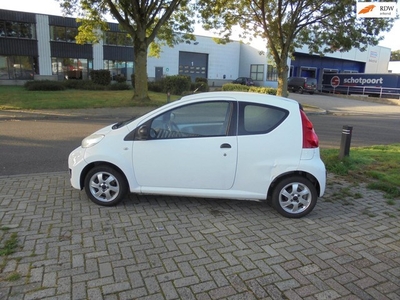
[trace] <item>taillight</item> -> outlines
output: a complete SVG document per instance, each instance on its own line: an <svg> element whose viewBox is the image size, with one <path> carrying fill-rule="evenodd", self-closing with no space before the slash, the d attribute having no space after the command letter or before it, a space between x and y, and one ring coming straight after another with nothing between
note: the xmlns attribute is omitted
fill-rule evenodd
<svg viewBox="0 0 400 300"><path fill-rule="evenodd" d="M319 140L317 135L314 130L312 122L309 120L304 111L300 109L301 118L302 122L303 140L303 148L317 148L319 145Z"/></svg>

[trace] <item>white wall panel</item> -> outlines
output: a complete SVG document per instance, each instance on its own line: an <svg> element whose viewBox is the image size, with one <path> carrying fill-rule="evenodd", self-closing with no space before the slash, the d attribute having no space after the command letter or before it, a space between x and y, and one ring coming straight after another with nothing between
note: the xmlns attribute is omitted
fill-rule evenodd
<svg viewBox="0 0 400 300"><path fill-rule="evenodd" d="M93 44L93 69L95 70L99 70L104 69L104 65L103 58L104 57L103 52L103 40L100 40L100 42L96 44Z"/></svg>
<svg viewBox="0 0 400 300"><path fill-rule="evenodd" d="M38 51L39 55L38 59L39 67L39 71L40 75L52 75L51 57L50 40L50 29L49 25L48 16L46 15L36 14L36 31L38 43Z"/></svg>
<svg viewBox="0 0 400 300"><path fill-rule="evenodd" d="M198 53L208 54L208 78L210 83L214 80L223 80L224 74L227 80L237 79L239 72L240 50L240 42L233 42L226 44L218 44L210 37L196 36L196 41L190 41L179 44L172 48L166 46L162 47L162 51L159 58L149 57L147 69L149 78L155 78L155 67L163 67L163 74L167 76L170 75L177 75L179 72L179 51Z"/></svg>

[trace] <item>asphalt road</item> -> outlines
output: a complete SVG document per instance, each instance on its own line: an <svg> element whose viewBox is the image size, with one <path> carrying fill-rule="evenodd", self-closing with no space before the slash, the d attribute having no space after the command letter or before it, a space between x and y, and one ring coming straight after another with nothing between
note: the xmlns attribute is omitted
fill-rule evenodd
<svg viewBox="0 0 400 300"><path fill-rule="evenodd" d="M25 118L17 118L0 120L0 176L62 171L67 171L67 158L69 153L78 146L83 138L101 127L117 121L116 116L104 117L94 115L90 117ZM320 139L320 148L339 148L340 144L343 125L353 126L352 147L382 144L400 143L400 106L384 105L360 101L338 100L334 98L333 105L331 97L312 95L296 95L292 97L301 102L321 107L327 110L329 114L308 114Z"/></svg>

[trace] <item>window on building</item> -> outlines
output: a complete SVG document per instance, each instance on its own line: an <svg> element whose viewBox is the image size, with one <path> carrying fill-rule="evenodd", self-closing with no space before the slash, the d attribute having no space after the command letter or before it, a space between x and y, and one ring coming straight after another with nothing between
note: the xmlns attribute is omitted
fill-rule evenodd
<svg viewBox="0 0 400 300"><path fill-rule="evenodd" d="M78 32L77 28L70 27L66 27L66 32L65 37L67 42L75 42L75 37L77 36Z"/></svg>
<svg viewBox="0 0 400 300"><path fill-rule="evenodd" d="M0 20L0 37L16 38L27 39L36 39L36 35L35 24L22 22L16 22L6 21Z"/></svg>
<svg viewBox="0 0 400 300"><path fill-rule="evenodd" d="M117 33L115 32L106 32L105 35L105 44L108 45L117 45L118 43Z"/></svg>
<svg viewBox="0 0 400 300"><path fill-rule="evenodd" d="M273 81L277 81L278 76L277 75L277 71L276 67L272 66L273 65L268 65L267 68L267 80Z"/></svg>
<svg viewBox="0 0 400 300"><path fill-rule="evenodd" d="M133 42L126 32L117 32L109 31L105 33L104 39L104 43L107 45L126 46L133 46Z"/></svg>
<svg viewBox="0 0 400 300"><path fill-rule="evenodd" d="M73 42L75 42L75 38L78 33L78 32L77 28L73 27L55 26L50 26L50 39L53 41Z"/></svg>
<svg viewBox="0 0 400 300"><path fill-rule="evenodd" d="M23 80L32 80L34 75L33 57L25 56L0 56L0 80L14 79Z"/></svg>
<svg viewBox="0 0 400 300"><path fill-rule="evenodd" d="M92 61L87 59L69 58L60 58L52 57L52 74L57 75L61 78L68 79L89 79L89 74L92 67Z"/></svg>
<svg viewBox="0 0 400 300"><path fill-rule="evenodd" d="M264 79L264 65L262 64L252 64L251 67L250 73L250 77L254 80L259 81L263 81Z"/></svg>
<svg viewBox="0 0 400 300"><path fill-rule="evenodd" d="M134 63L132 62L127 61L111 60L104 60L104 69L109 70L112 78L114 81L116 76L120 76L121 75L125 76L127 80L130 80L131 76L134 72Z"/></svg>

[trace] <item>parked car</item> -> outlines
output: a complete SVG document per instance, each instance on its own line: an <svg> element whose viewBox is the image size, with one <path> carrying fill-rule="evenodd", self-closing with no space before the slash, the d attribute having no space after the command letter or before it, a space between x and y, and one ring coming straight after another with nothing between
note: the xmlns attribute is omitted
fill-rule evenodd
<svg viewBox="0 0 400 300"><path fill-rule="evenodd" d="M303 92L307 92L311 94L314 94L316 90L317 86L317 81L315 78L303 77L290 77L288 80L288 90L290 90L293 92L298 92L302 94Z"/></svg>
<svg viewBox="0 0 400 300"><path fill-rule="evenodd" d="M245 85L249 86L253 86L255 85L253 80L251 78L245 77L240 77L238 78L231 83Z"/></svg>
<svg viewBox="0 0 400 300"><path fill-rule="evenodd" d="M72 186L77 189L84 189L90 200L97 204L105 206L115 205L125 198L127 192L142 194L154 194L263 201L270 202L277 211L284 216L295 218L304 216L312 211L317 202L317 198L325 193L326 173L324 163L320 160L318 139L312 124L297 101L285 98L262 94L238 92L212 92L190 95L154 110L136 119L120 122L106 127L83 139L81 145L70 154L68 161Z"/></svg>

